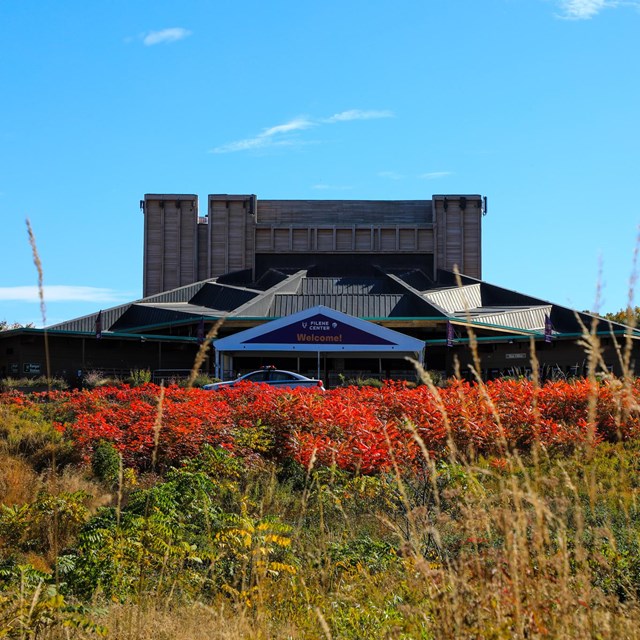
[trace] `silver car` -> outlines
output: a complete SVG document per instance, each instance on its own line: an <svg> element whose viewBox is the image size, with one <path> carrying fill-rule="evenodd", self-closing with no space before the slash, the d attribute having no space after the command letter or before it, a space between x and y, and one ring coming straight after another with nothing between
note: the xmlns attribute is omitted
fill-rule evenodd
<svg viewBox="0 0 640 640"><path fill-rule="evenodd" d="M253 372L240 376L234 380L215 383L204 385L202 389L209 390L219 390L225 388L234 386L242 382L248 382L266 384L275 388L313 388L323 391L325 390L322 380L310 378L294 372L267 367Z"/></svg>

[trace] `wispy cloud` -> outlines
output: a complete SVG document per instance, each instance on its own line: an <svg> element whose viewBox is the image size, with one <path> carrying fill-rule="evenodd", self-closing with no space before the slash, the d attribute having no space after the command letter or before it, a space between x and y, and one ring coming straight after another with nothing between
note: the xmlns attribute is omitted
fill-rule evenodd
<svg viewBox="0 0 640 640"><path fill-rule="evenodd" d="M333 115L325 120L325 122L330 123L359 120L367 120L385 118L391 118L395 115L391 111L385 110L362 110L354 109L341 112Z"/></svg>
<svg viewBox="0 0 640 640"><path fill-rule="evenodd" d="M249 138L238 140L215 147L209 151L216 154L263 149L271 147L296 146L305 143L298 134L300 131L325 125L358 120L368 120L393 117L393 113L389 111L359 110L350 110L337 113L327 118L311 118L304 116L300 116L288 122L267 128L257 135Z"/></svg>
<svg viewBox="0 0 640 640"><path fill-rule="evenodd" d="M173 43L184 39L191 35L192 32L184 28L179 27L175 27L147 33L143 38L143 43L147 46L151 46L159 44Z"/></svg>
<svg viewBox="0 0 640 640"><path fill-rule="evenodd" d="M428 172L420 175L419 177L423 179L429 180L433 180L443 178L454 174L450 171L436 171L434 172Z"/></svg>
<svg viewBox="0 0 640 640"><path fill-rule="evenodd" d="M111 289L82 286L58 285L44 285L44 297L46 302L124 302L132 297L128 292L119 292ZM12 301L30 303L40 303L37 286L16 286L14 287L0 287L0 301Z"/></svg>
<svg viewBox="0 0 640 640"><path fill-rule="evenodd" d="M214 153L224 153L262 148L272 146L289 146L296 143L296 139L293 133L315 126L312 121L304 117L298 117L288 122L268 128L256 136L232 142L215 148L211 150Z"/></svg>
<svg viewBox="0 0 640 640"><path fill-rule="evenodd" d="M561 12L561 17L574 20L583 20L592 18L606 8L618 6L621 3L617 0L558 0Z"/></svg>
<svg viewBox="0 0 640 640"><path fill-rule="evenodd" d="M308 118L301 117L284 124L271 127L265 130L259 137L271 137L280 134L284 134L308 128L314 125Z"/></svg>

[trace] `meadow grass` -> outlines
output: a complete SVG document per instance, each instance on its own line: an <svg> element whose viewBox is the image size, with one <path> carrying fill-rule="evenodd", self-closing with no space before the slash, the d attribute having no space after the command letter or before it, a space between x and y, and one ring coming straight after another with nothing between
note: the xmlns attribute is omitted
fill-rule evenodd
<svg viewBox="0 0 640 640"><path fill-rule="evenodd" d="M115 638L631 638L640 637L640 519L638 509L640 442L587 445L567 455L537 447L524 454L508 450L488 459L452 452L447 459L434 460L425 454L423 469L407 470L398 463L393 472L368 476L332 468L262 465L256 469L230 457L204 457L170 476L142 475L126 486L122 469L107 483L90 470L69 460L37 471L32 458L40 445L64 447L44 424L13 424L11 412L5 409L1 420L14 426L3 431L0 483L3 593L0 597L0 627L8 637L85 638L103 634ZM76 553L99 553L105 544L119 559L120 578L93 590L85 587L93 565L65 573L63 565ZM100 506L117 504L119 524L109 522ZM108 531L110 536L90 542L94 531ZM64 574L54 581L56 566Z"/></svg>

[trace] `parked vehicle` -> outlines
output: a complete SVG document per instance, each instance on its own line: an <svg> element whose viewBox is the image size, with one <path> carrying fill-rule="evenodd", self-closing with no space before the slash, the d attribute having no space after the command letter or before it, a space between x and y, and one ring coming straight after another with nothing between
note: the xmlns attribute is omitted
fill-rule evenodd
<svg viewBox="0 0 640 640"><path fill-rule="evenodd" d="M259 370L242 375L234 380L215 383L204 385L202 389L209 390L219 390L227 387L231 387L241 383L249 382L262 384L266 384L275 388L298 388L300 387L313 388L323 391L325 390L322 380L307 377L297 373L289 371L276 369L271 367L265 367Z"/></svg>

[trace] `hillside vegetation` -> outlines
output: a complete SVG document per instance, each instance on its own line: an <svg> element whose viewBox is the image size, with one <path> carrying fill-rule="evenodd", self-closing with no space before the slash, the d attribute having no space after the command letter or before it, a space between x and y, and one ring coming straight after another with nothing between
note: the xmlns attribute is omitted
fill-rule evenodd
<svg viewBox="0 0 640 640"><path fill-rule="evenodd" d="M640 481L640 382L607 378L540 384L522 379L473 384L452 380L442 388L388 384L381 388L347 387L319 394L308 390L279 391L248 385L216 393L147 384L30 394L8 391L0 397L0 638L354 638L640 638L640 515L638 501Z"/></svg>

